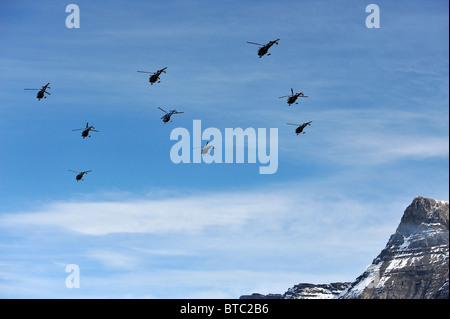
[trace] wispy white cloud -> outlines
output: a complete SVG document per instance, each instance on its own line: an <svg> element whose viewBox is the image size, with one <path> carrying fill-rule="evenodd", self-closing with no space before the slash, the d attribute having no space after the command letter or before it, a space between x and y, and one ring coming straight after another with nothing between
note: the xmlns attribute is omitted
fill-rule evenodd
<svg viewBox="0 0 450 319"><path fill-rule="evenodd" d="M129 254L124 253L111 250L101 249L94 249L87 252L87 257L94 260L98 261L102 266L108 269L125 269L130 270L134 268L138 262L138 258Z"/></svg>
<svg viewBox="0 0 450 319"><path fill-rule="evenodd" d="M80 233L91 235L103 235L113 233L152 233L191 232L200 231L209 226L231 226L240 224L262 212L268 214L286 210L288 202L283 198L272 195L254 194L249 199L248 194L243 195L235 194L221 194L217 195L160 200L143 200L119 202L62 202L50 204L43 210L35 212L27 212L11 215L5 215L1 217L4 226L9 225L26 225L56 227Z"/></svg>
<svg viewBox="0 0 450 319"><path fill-rule="evenodd" d="M367 202L345 197L328 185L294 183L281 185L273 189L264 188L237 192L219 192L173 198L150 199L135 199L120 201L85 201L52 203L35 211L0 215L0 224L3 229L15 232L22 230L34 232L44 230L57 234L68 232L73 235L85 235L100 237L116 235L126 236L134 234L155 239L158 244L144 245L140 242L129 244L118 242L113 249L104 246L90 247L83 255L112 268L130 268L145 263L145 259L158 258L166 259L181 258L190 258L221 252L228 254L242 254L250 258L259 258L268 254L274 256L285 256L292 252L296 255L300 251L309 254L321 251L329 255L331 245L345 254L354 250L366 251L368 245L379 246L395 227L395 210L399 215L404 204L393 205L391 218L382 219L377 212L383 209L384 203L371 201ZM322 189L323 193L319 195L317 189Z"/></svg>
<svg viewBox="0 0 450 319"><path fill-rule="evenodd" d="M394 231L405 204L399 201L390 204L386 210L386 202L357 200L347 196L327 185L292 183L274 187L232 192L215 192L156 198L130 198L129 194L110 201L79 200L75 202L56 202L32 211L0 214L0 227L17 238L24 234L38 239L41 233L46 233L45 250L42 243L31 243L26 247L11 248L0 260L10 265L4 269L2 276L9 279L3 283L9 295L39 295L40 283L49 288L46 296L56 293L65 296L127 297L126 292L132 292L131 298L141 296L184 298L204 297L229 298L256 291L263 293L280 292L301 281L324 282L336 280L353 280L383 246L389 235ZM64 263L78 263L81 269L81 288L77 291L69 291L64 285ZM105 287L116 287L118 294L111 292ZM34 284L33 276L44 282ZM355 252L359 252L358 258L354 258ZM36 270L29 274L30 267ZM18 262L21 267L13 267Z"/></svg>
<svg viewBox="0 0 450 319"><path fill-rule="evenodd" d="M335 222L349 214L356 214L361 217L368 214L361 203L333 195L332 199L319 195L312 195L312 190L306 185L296 184L291 187L281 186L277 190L264 188L246 191L205 193L201 195L189 195L172 198L148 199L127 199L120 201L75 201L51 203L35 211L0 215L0 224L5 228L22 227L48 227L87 235L98 236L119 233L170 234L201 234L213 229L228 229L232 231L240 231L251 224L259 227L247 229L245 233L261 233L266 230L279 231L283 228L294 229L310 232L309 228L320 220L321 227ZM334 215L324 214L330 208L334 210Z"/></svg>
<svg viewBox="0 0 450 319"><path fill-rule="evenodd" d="M308 130L315 133L303 136L310 142L300 149L295 146L299 137L290 132L290 136L282 135L284 131L279 132L283 139L279 146L280 150L291 156L306 155L325 161L331 160L337 163L347 164L368 165L387 163L400 160L439 158L448 158L449 152L448 126L442 123L444 117L437 115L425 115L414 112L386 110L337 110L316 112L305 118L312 119L318 118ZM423 123L434 126L432 130L421 130Z"/></svg>

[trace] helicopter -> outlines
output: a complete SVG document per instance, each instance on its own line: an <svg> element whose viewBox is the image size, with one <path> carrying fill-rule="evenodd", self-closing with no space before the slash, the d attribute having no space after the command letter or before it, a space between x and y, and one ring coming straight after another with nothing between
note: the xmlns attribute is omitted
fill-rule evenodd
<svg viewBox="0 0 450 319"><path fill-rule="evenodd" d="M91 172L91 170L80 172L72 170L67 170L78 174L76 176L77 183L80 180L84 181L83 176L83 175L89 173L87 172Z"/></svg>
<svg viewBox="0 0 450 319"><path fill-rule="evenodd" d="M160 118L163 120L164 124L170 121L171 122L173 121L170 119L173 114L180 114L185 112L179 112L175 110L171 110L168 112L163 109L159 107L158 107L160 110L166 113L165 115Z"/></svg>
<svg viewBox="0 0 450 319"><path fill-rule="evenodd" d="M45 93L49 95L51 95L50 93L45 90L50 89L49 84L51 83L48 83L45 85L41 87L43 88L39 89L23 89L26 90L37 90L39 91L36 96L39 101L43 98L45 98L47 97L43 94Z"/></svg>
<svg viewBox="0 0 450 319"><path fill-rule="evenodd" d="M264 45L257 43L252 42L248 42L246 43L253 44L261 46L258 51L259 58L260 58L266 54L271 46L274 44L278 45L278 41L280 40L279 38L273 41L270 41L270 42ZM272 55L269 52L268 56Z"/></svg>
<svg viewBox="0 0 450 319"><path fill-rule="evenodd" d="M308 121L310 122L306 122L300 125L299 124L285 123L288 125L293 125L298 126L295 131L295 132L297 135L301 133L305 134L306 133L302 131L304 130L306 126L311 125L312 121Z"/></svg>
<svg viewBox="0 0 450 319"><path fill-rule="evenodd" d="M77 131L82 130L81 137L82 135L83 139L87 137L91 137L91 135L89 135L90 131L99 132L98 130L95 130L95 127L91 125L90 127L88 121L86 124L86 127L81 129L74 129L71 131Z"/></svg>
<svg viewBox="0 0 450 319"><path fill-rule="evenodd" d="M211 149L215 149L214 145L208 143L210 142L208 140L206 144L201 150L201 154L204 155L208 154ZM193 149L197 149L200 147L196 147Z"/></svg>
<svg viewBox="0 0 450 319"><path fill-rule="evenodd" d="M296 102L297 98L300 97L306 98L309 96L305 96L303 92L297 93L294 94L292 87L291 90L292 95L284 96L278 98L283 98L288 97L288 98L287 102L289 106L295 103L296 104L298 104L298 102Z"/></svg>
<svg viewBox="0 0 450 319"><path fill-rule="evenodd" d="M166 73L166 71L167 67L164 68L159 70L155 72L139 71L136 72L145 73L149 73L153 74L149 77L149 81L152 86L155 82L160 83L159 77L162 73Z"/></svg>

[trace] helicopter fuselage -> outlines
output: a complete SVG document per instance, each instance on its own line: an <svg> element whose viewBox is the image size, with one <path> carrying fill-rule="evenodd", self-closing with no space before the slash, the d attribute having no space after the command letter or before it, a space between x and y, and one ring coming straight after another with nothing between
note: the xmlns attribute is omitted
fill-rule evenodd
<svg viewBox="0 0 450 319"><path fill-rule="evenodd" d="M36 96L38 99L39 100L46 97L44 95L44 90L40 90L37 94Z"/></svg>
<svg viewBox="0 0 450 319"><path fill-rule="evenodd" d="M297 135L301 133L306 133L302 131L304 130L306 126L311 125L310 123L312 122L308 122L303 124L302 125L297 128L296 128L295 132Z"/></svg>
<svg viewBox="0 0 450 319"><path fill-rule="evenodd" d="M149 81L151 84L151 85L155 83L156 82L160 83L159 82L159 76L163 73L165 73L165 69L167 68L163 68L163 69L157 71L152 75L150 76Z"/></svg>
<svg viewBox="0 0 450 319"><path fill-rule="evenodd" d="M162 119L164 123L166 123L170 121L171 115L174 113L168 113L164 115Z"/></svg>
<svg viewBox="0 0 450 319"><path fill-rule="evenodd" d="M296 101L298 97L299 96L296 95L289 97L287 103L290 105L296 102Z"/></svg>
<svg viewBox="0 0 450 319"><path fill-rule="evenodd" d="M45 93L50 95L51 94L45 91L48 89L50 89L49 85L51 84L49 83L47 83L47 84L41 87L41 89L31 89L27 88L23 90L36 90L39 92L36 94L36 98L39 100L43 99L41 98L46 98Z"/></svg>
<svg viewBox="0 0 450 319"><path fill-rule="evenodd" d="M83 180L83 176L89 172L91 172L91 170L80 172L79 172L72 170L68 170L75 173L77 173L77 174L75 178L78 181Z"/></svg>
<svg viewBox="0 0 450 319"><path fill-rule="evenodd" d="M46 98L45 93L49 94L51 94L45 91L50 88L49 85L51 83L47 83L46 85L42 87L40 91L38 92L36 98L37 96L38 100L43 99L41 98Z"/></svg>
<svg viewBox="0 0 450 319"><path fill-rule="evenodd" d="M88 122L87 124L86 122L86 127L81 129L74 129L71 131L82 131L81 134L81 135L83 138L83 139L87 137L91 137L90 132L91 130L95 132L100 132L96 130L95 131L95 127L91 125L90 127Z"/></svg>
<svg viewBox="0 0 450 319"><path fill-rule="evenodd" d="M152 84L158 81L160 73L157 73L153 74L151 77L150 75L149 82Z"/></svg>
<svg viewBox="0 0 450 319"><path fill-rule="evenodd" d="M178 114L183 113L185 112L179 112L176 110L171 110L168 112L163 109L159 107L158 108L165 113L161 118L164 123L171 121L171 116L174 114Z"/></svg>
<svg viewBox="0 0 450 319"><path fill-rule="evenodd" d="M82 131L81 136L84 138L88 136L89 134L90 128L88 129L86 129Z"/></svg>
<svg viewBox="0 0 450 319"><path fill-rule="evenodd" d="M201 150L201 154L204 155L209 154L207 153L211 150L209 149L215 149L213 145L209 144L208 146L208 144Z"/></svg>
<svg viewBox="0 0 450 319"><path fill-rule="evenodd" d="M268 51L268 50L270 47L271 46L267 45L262 47L258 50L258 54L260 58L265 55Z"/></svg>
<svg viewBox="0 0 450 319"><path fill-rule="evenodd" d="M295 132L297 135L303 132L304 127L302 126L301 126L297 128Z"/></svg>
<svg viewBox="0 0 450 319"><path fill-rule="evenodd" d="M278 40L280 39L278 39L274 41L271 41L267 44L259 48L258 52L259 58L260 58L266 54L267 54L270 47L274 45L274 44L278 44ZM270 55L269 53L268 55Z"/></svg>

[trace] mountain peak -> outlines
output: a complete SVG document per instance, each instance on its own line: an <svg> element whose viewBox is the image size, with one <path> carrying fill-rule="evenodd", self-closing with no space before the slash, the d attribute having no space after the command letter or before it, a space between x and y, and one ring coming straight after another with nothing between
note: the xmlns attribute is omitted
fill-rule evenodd
<svg viewBox="0 0 450 319"><path fill-rule="evenodd" d="M417 230L418 227L431 224L439 224L448 230L449 228L449 201L441 201L418 196L413 201L406 209L396 232L406 236L410 235Z"/></svg>
<svg viewBox="0 0 450 319"><path fill-rule="evenodd" d="M328 284L299 284L290 289L284 294L266 296L259 294L240 297L247 299L266 299L275 297L281 299L300 298L311 299L315 298L326 299L330 298L359 299L449 299L449 202L417 196L405 210L396 231L390 238L386 246L361 275L352 282Z"/></svg>
<svg viewBox="0 0 450 319"><path fill-rule="evenodd" d="M410 205L406 208L396 232L390 238L386 246L367 268L365 272L354 281L347 291L341 294L341 298L388 299L411 299L448 298L449 236L449 202L420 197L416 197Z"/></svg>

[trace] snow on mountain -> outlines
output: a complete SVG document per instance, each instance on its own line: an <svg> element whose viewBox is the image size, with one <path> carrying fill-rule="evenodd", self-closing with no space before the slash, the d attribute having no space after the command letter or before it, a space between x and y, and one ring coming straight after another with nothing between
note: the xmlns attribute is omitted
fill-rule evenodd
<svg viewBox="0 0 450 319"><path fill-rule="evenodd" d="M251 295L244 295L239 298L242 299L335 299L352 283L348 282L347 283L335 282L337 283L323 284L319 284L301 283L293 287L288 289L284 294L271 294L265 295L254 293Z"/></svg>

